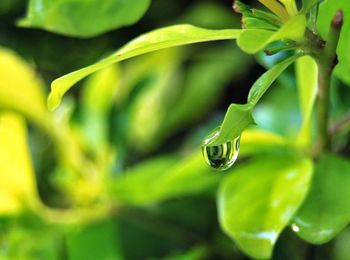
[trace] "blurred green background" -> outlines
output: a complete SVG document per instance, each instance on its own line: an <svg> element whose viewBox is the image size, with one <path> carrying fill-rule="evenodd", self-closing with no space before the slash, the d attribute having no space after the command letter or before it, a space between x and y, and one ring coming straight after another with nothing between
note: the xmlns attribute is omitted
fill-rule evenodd
<svg viewBox="0 0 350 260"><path fill-rule="evenodd" d="M27 118L29 151L26 144L26 122L6 109L0 121L1 145L0 200L0 259L221 259L247 259L220 229L217 216L216 193L219 180L229 174L214 171L205 165L200 153L201 141L220 123L230 103L245 103L249 88L265 69L275 63L276 57L249 56L240 51L233 41L208 43L169 49L141 56L103 70L84 80L67 95L57 111L40 116L41 107L37 109L31 102L44 103L52 80L74 70L84 67L109 54L136 36L156 28L173 24L186 23L213 29L240 28L240 17L231 10L232 1L215 1L153 0L142 18L135 24L85 39L62 36L43 30L16 27L16 21L25 15L27 2L19 0L0 1L0 79L12 74L29 84L21 88L13 87L14 94L0 98L0 102L13 104ZM259 129L285 136L295 136L301 122L292 67L279 80L254 111ZM335 241L320 247L309 246L286 229L275 248L274 259L348 259L349 230L345 229ZM349 91L339 81L332 97L338 105L333 114L341 116L348 101L339 92ZM248 139L237 164L245 162L252 149L258 148L253 135L251 145ZM339 150L348 147L346 136L339 143ZM11 131L1 133L1 124L11 126ZM6 177L6 170L13 167L14 176ZM12 145L14 150L5 150ZM31 77L35 77L35 83L31 82ZM22 169L26 177L19 174ZM47 119L49 123L41 123Z"/></svg>

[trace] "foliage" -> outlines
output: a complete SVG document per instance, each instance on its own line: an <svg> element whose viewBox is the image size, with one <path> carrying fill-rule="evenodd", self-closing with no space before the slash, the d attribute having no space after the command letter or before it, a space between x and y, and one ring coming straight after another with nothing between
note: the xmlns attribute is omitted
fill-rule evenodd
<svg viewBox="0 0 350 260"><path fill-rule="evenodd" d="M348 52L350 4L343 0L303 0L300 6L293 0L264 0L248 5L236 0L233 9L240 14L242 25L239 29L238 17L220 3L192 1L192 6L184 15L178 1L169 1L163 18L164 3L154 1L146 14L152 1L110 1L60 0L50 1L32 0L28 2L26 17L17 22L21 29L6 25L0 31L0 102L0 258L89 259L142 259L150 257L172 259L228 259L241 257L238 249L250 257L259 259L276 258L295 255L294 244L304 256L317 251L310 246L291 237L289 230L308 243L323 244L335 238L333 255L329 253L325 258L344 256L344 243L349 240L347 226L350 220L348 196L349 176L349 121L348 110L350 57ZM199 150L205 138L213 128L217 131L209 145L226 154L227 142L240 139L240 155L234 166L222 174L206 166ZM13 24L19 8L26 8L22 1L5 1L0 4L0 17ZM30 37L43 41L61 60L47 65L47 52L36 54L33 48ZM84 60L84 67L53 80L58 74L72 70L66 65L72 61L66 47ZM235 102L223 103L227 113L211 119L210 113L222 102L225 91ZM247 54L253 54L267 70L253 81L254 73L261 70ZM121 32L135 36L135 32L142 34L119 48L114 42L116 34L120 44L130 39ZM134 27L121 31L105 32L135 23ZM144 24L163 28L145 32ZM75 40L67 37L87 38L101 35L93 40ZM45 83L52 81L50 92L46 97ZM88 65L96 57L99 52L103 59ZM71 67L78 68L82 65L78 60ZM18 44L17 39L26 39L24 45ZM36 237L32 243L23 243L32 237ZM89 42L97 45L82 49ZM250 89L242 93L242 85ZM44 29L34 32L30 27ZM51 32L66 35L61 38ZM194 44L213 41L217 43ZM284 253L278 251L282 244ZM75 84L82 87L72 89Z"/></svg>
<svg viewBox="0 0 350 260"><path fill-rule="evenodd" d="M143 16L150 4L149 0L126 1L118 0L120 1L110 0L101 2L96 0L92 1L68 1L62 0L58 1L44 0L29 0L27 15L24 19L19 20L18 25L25 27L36 27L45 29L52 32L59 33L64 35L80 37L92 37L110 30L133 24Z"/></svg>

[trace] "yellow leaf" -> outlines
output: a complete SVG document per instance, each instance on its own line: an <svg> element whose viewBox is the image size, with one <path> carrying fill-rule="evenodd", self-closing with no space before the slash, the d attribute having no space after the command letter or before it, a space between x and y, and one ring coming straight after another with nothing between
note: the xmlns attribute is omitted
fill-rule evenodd
<svg viewBox="0 0 350 260"><path fill-rule="evenodd" d="M0 214L12 214L17 213L26 206L30 206L36 203L37 193L36 195L35 184L33 169L27 142L27 135L25 121L21 116L14 113L2 113L0 116L0 195Z"/></svg>
<svg viewBox="0 0 350 260"><path fill-rule="evenodd" d="M10 50L0 47L0 69L1 73L0 78L0 108L10 109L20 113L37 123L41 125L49 120L42 83L38 77L35 74L34 70L23 60L16 54Z"/></svg>
<svg viewBox="0 0 350 260"><path fill-rule="evenodd" d="M245 130L242 134L241 138L240 153L241 156L246 156L261 152L262 151L273 148L278 148L289 147L290 145L287 140L283 137L274 133L264 130L256 128L250 128Z"/></svg>
<svg viewBox="0 0 350 260"><path fill-rule="evenodd" d="M280 2L282 2L285 7L287 11L290 16L294 16L297 15L298 12L297 7L295 1L296 0L280 0Z"/></svg>

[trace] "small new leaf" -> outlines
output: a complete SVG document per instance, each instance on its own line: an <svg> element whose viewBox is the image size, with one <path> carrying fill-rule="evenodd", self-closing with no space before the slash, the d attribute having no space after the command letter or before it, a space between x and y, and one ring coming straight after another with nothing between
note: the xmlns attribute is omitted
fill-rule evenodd
<svg viewBox="0 0 350 260"><path fill-rule="evenodd" d="M292 63L302 54L293 56L278 64L266 72L255 82L250 91L248 97L248 104L231 104L226 114L222 124L220 128L220 132L217 138L209 145L213 146L217 145L233 140L241 134L245 128L246 128L250 125L255 124L252 114L252 110L257 103L263 95L280 74Z"/></svg>
<svg viewBox="0 0 350 260"><path fill-rule="evenodd" d="M237 0L235 2L233 7L235 11L242 14L242 28L247 29L256 29L277 30L280 25L280 21L279 17L278 17L273 14L262 11L256 9L252 9L248 6Z"/></svg>
<svg viewBox="0 0 350 260"><path fill-rule="evenodd" d="M299 41L303 37L306 26L306 19L304 15L298 15L291 18L276 32L268 30L258 29L250 29L244 30L238 39L237 43L240 48L244 51L248 53L253 54L258 52L262 50L269 44L276 41L284 40L289 39L287 40Z"/></svg>
<svg viewBox="0 0 350 260"><path fill-rule="evenodd" d="M231 104L228 109L222 124L220 128L220 132L218 136L213 142L209 144L212 146L219 145L226 142L233 140L241 134L246 127L255 123L251 113L252 106L248 104L241 105L243 104Z"/></svg>

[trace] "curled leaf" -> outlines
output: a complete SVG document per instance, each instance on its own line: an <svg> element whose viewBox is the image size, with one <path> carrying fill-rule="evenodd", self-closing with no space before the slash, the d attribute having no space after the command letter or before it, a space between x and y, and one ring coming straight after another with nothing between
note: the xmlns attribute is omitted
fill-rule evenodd
<svg viewBox="0 0 350 260"><path fill-rule="evenodd" d="M96 63L89 66L66 75L54 81L51 86L51 92L48 99L48 105L50 109L55 109L60 103L63 96L76 82L93 73L114 63L130 58L150 52L176 46L209 41L235 39L240 35L241 30L228 29L226 30L210 30L188 25L175 25L152 31L136 38L114 53L106 58Z"/></svg>

